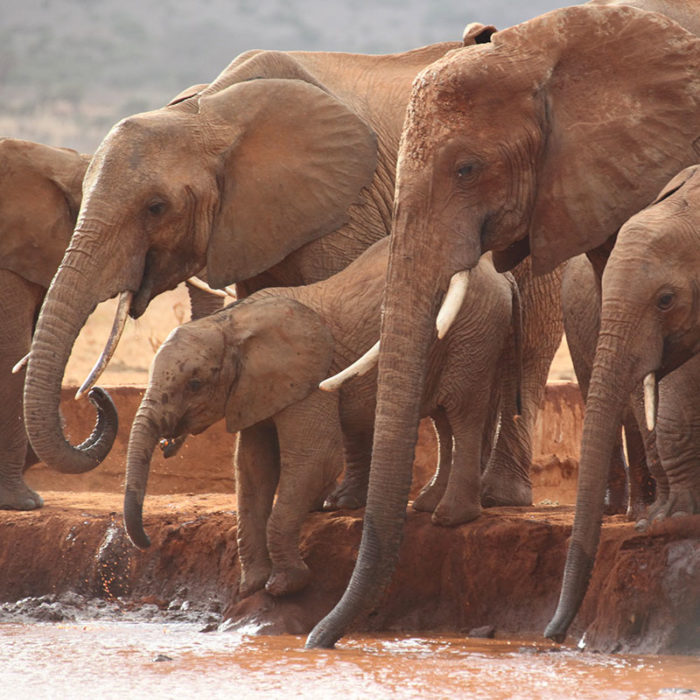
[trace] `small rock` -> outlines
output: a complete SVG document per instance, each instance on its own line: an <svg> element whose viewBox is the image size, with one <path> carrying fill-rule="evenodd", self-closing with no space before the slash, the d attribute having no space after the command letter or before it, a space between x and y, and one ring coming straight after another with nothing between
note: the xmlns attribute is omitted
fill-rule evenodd
<svg viewBox="0 0 700 700"><path fill-rule="evenodd" d="M487 625L475 628L474 628L468 632L468 636L474 638L487 638L492 639L495 635L495 627L491 625Z"/></svg>
<svg viewBox="0 0 700 700"><path fill-rule="evenodd" d="M155 658L154 656L153 662L166 662L173 661L172 657L162 654L158 654Z"/></svg>
<svg viewBox="0 0 700 700"><path fill-rule="evenodd" d="M59 622L64 620L65 616L58 603L50 603L43 602L38 606L34 612L35 618L40 621L53 622Z"/></svg>

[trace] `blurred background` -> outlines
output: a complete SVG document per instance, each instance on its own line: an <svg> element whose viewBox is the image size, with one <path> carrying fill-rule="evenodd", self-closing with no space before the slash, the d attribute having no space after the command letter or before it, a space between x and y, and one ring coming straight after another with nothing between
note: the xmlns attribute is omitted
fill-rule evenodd
<svg viewBox="0 0 700 700"><path fill-rule="evenodd" d="M111 126L124 116L160 107L191 84L210 82L236 55L248 49L321 50L390 54L434 42L459 39L467 22L477 21L503 28L568 3L562 0L157 0L0 0L0 134L93 152Z"/></svg>

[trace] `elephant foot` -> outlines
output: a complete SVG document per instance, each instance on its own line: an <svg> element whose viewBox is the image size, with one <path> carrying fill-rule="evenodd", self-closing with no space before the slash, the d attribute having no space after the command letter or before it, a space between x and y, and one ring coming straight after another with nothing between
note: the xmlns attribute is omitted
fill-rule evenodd
<svg viewBox="0 0 700 700"><path fill-rule="evenodd" d="M0 486L0 509L15 510L31 510L41 508L44 503L43 498L36 492L27 486L22 480L10 487L4 486Z"/></svg>
<svg viewBox="0 0 700 700"><path fill-rule="evenodd" d="M668 497L662 501L658 500L653 504L649 508L646 516L637 521L635 528L639 531L645 531L653 524L671 517L682 517L700 513L700 494L691 490L684 491L671 489Z"/></svg>
<svg viewBox="0 0 700 700"><path fill-rule="evenodd" d="M473 521L481 515L481 507L479 503L468 503L462 504L443 501L438 504L433 513L431 520L436 525L446 527L452 527Z"/></svg>
<svg viewBox="0 0 700 700"><path fill-rule="evenodd" d="M265 566L251 567L242 567L240 582L238 591L240 598L245 598L264 588L267 580L270 576L270 564Z"/></svg>
<svg viewBox="0 0 700 700"><path fill-rule="evenodd" d="M482 480L481 503L484 508L502 506L532 506L532 487L529 479L510 474L496 478L487 471Z"/></svg>
<svg viewBox="0 0 700 700"><path fill-rule="evenodd" d="M425 512L434 512L441 500L444 494L444 489L438 487L429 483L421 491L414 501L412 506L414 510Z"/></svg>
<svg viewBox="0 0 700 700"><path fill-rule="evenodd" d="M323 510L329 511L341 509L348 509L352 510L361 508L366 505L367 489L367 484L360 484L343 481L326 497L323 506Z"/></svg>
<svg viewBox="0 0 700 700"><path fill-rule="evenodd" d="M301 564L294 567L282 569L274 569L265 586L266 591L271 595L278 597L295 593L303 589L308 584L311 574L309 569L302 561Z"/></svg>

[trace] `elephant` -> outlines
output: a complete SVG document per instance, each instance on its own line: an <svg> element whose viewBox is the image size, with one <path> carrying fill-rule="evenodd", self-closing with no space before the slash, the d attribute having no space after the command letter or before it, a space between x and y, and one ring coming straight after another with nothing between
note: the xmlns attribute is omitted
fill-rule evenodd
<svg viewBox="0 0 700 700"><path fill-rule="evenodd" d="M417 431L419 402L428 347L442 296L460 288L456 281L465 276L485 251L492 251L497 270L507 270L529 255L535 275L554 270L560 263L582 252L595 251L603 261L613 236L631 215L642 208L674 173L697 160L700 88L696 68L700 61L700 41L686 29L661 14L631 7L584 5L558 9L491 35L489 43L452 52L422 71L416 79L408 105L397 165L390 252L379 353L376 424L363 536L353 576L339 604L310 632L307 647L332 647L353 619L376 606L395 569L410 482L410 464ZM581 460L599 459L607 465L610 455L585 455ZM587 402L602 389L592 380ZM595 419L586 411L587 424Z"/></svg>
<svg viewBox="0 0 700 700"><path fill-rule="evenodd" d="M643 403L641 392L633 392L623 415L609 467L605 513L610 514L625 512L629 520L640 519L653 499L655 492L655 485L651 473L657 481L661 478L661 469L656 444L656 432L647 430L644 419ZM561 298L565 332L569 351L578 383L585 403L588 391L600 325L600 296L599 281L591 263L585 255L579 255L567 262L563 273ZM624 425L625 448L621 430Z"/></svg>
<svg viewBox="0 0 700 700"><path fill-rule="evenodd" d="M395 164L406 106L415 74L438 58L457 48L476 48L493 33L494 27L471 23L460 42L438 44L395 55L375 56L336 53L253 51L240 55L210 84L185 91L167 107L124 119L108 133L89 165L84 184L84 199L71 243L40 314L30 356L25 385L25 423L34 449L45 463L79 463L83 456L64 439L57 413L59 380L73 341L92 308L101 301L120 294L117 329L128 313L138 318L152 297L202 268L213 287L235 283L240 297L265 287L314 283L344 268L368 246L391 231ZM523 504L532 501L525 456L531 452L531 417L542 393L547 369L546 353L556 351L562 322L546 323L547 339L542 343L540 322L547 314L528 314L528 304L549 297L525 270L520 282L523 298L524 420L503 426L496 455L483 480L489 504ZM274 439L262 426L253 426L238 437L242 442Z"/></svg>
<svg viewBox="0 0 700 700"><path fill-rule="evenodd" d="M660 467L654 473L658 490L655 501L639 526L667 517L700 513L700 476L697 427L700 407L697 396L700 341L700 316L698 312L700 217L700 167L696 165L684 169L668 182L648 206L630 218L620 230L602 276L600 333L593 363L591 386L599 387L595 396L587 400L575 523L558 608L545 634L561 642L584 596L597 549L602 508L600 486L594 482L605 478L605 458L613 448L614 438L609 427L619 419L624 407L624 396L644 382L645 413L649 428L655 428ZM658 392L658 421L656 404Z"/></svg>
<svg viewBox="0 0 700 700"><path fill-rule="evenodd" d="M70 239L82 198L82 181L91 156L74 151L17 139L0 139L0 334L0 372L3 376L0 414L0 508L28 510L43 506L43 498L24 482L23 473L39 460L28 443L23 421L22 398L24 371L12 373L11 369L29 350L37 314ZM104 444L110 443L116 431L116 410L106 394L101 390L90 396L99 413L98 424L109 431L99 441L94 440L102 431L101 426L93 437L79 447L93 458L84 461L77 470L68 463L58 463L56 467L68 473L90 470L100 463ZM194 317L202 316L221 306L221 301L188 286Z"/></svg>
<svg viewBox="0 0 700 700"><path fill-rule="evenodd" d="M342 468L344 447L347 480L358 507L363 502L373 429L376 371L370 371L330 393L317 388L320 381L348 364L348 359L365 350L377 338L389 242L384 237L341 272L313 285L264 289L202 320L182 325L169 336L154 358L147 389L133 424L128 448L124 516L127 533L139 548L150 545L141 520L151 455L160 439L176 439L187 433L199 433L224 416L229 433L263 422L273 425L277 437L251 452L249 443L239 445L236 456L239 555L241 564L240 596L247 596L263 587L274 596L296 592L306 585L310 574L299 553L299 530L309 510L328 494ZM449 526L479 517L482 449L490 450L496 424L502 370L506 362L517 361L520 331L518 286L511 274L497 274L488 256L476 267L466 299L448 334L433 344L420 414L433 417L440 444L438 473L416 502L419 509L432 511L434 523Z"/></svg>
<svg viewBox="0 0 700 700"><path fill-rule="evenodd" d="M446 42L395 55L378 56L315 52L249 51L237 57L212 83L186 91L165 107L126 118L111 128L90 162L83 185L84 195L73 236L38 318L26 374L24 406L26 430L36 453L45 463L79 465L85 458L63 436L57 409L61 376L73 343L91 310L101 301L120 295L117 329L129 314L138 319L151 298L204 269L207 282L216 289L235 282L240 297L270 285L309 284L338 272L376 240L389 234L396 154L411 83L418 71L462 42ZM477 42L479 33L475 29L467 40ZM256 439L250 432L241 439Z"/></svg>
<svg viewBox="0 0 700 700"><path fill-rule="evenodd" d="M50 283L70 238L81 199L81 183L90 158L71 149L57 148L18 139L2 138L0 144L0 368L2 390L0 397L0 508L27 510L43 506L43 498L25 483L23 473L38 461L27 440L22 414L22 392L24 372L12 373L12 368L29 350L35 319ZM114 407L107 394L100 390L91 397L100 415L98 422L111 435L116 429ZM89 439L81 446L89 455L99 448ZM97 461L85 462L88 469L96 466ZM75 471L59 464L68 473Z"/></svg>

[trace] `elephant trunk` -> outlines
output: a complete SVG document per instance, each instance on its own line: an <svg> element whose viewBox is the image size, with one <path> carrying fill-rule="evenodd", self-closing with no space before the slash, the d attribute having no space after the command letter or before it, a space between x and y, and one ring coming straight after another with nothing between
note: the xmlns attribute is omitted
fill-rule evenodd
<svg viewBox="0 0 700 700"><path fill-rule="evenodd" d="M124 504L124 521L126 530L133 543L140 549L147 549L150 545L150 540L143 527L142 512L150 467L151 458L162 432L160 428L160 423L156 418L155 404L151 399L147 392L134 419L131 431L127 453L127 465Z"/></svg>
<svg viewBox="0 0 700 700"><path fill-rule="evenodd" d="M63 473L82 473L97 467L109 452L116 436L117 418L116 409L107 395L101 390L92 394L91 401L98 409L98 418L95 430L88 440L76 447L70 444L64 436L59 411L61 384L66 365L75 339L96 304L86 289L88 278L72 265L68 255L48 293L37 324L27 369L24 394L25 426L33 448L40 460Z"/></svg>
<svg viewBox="0 0 700 700"><path fill-rule="evenodd" d="M587 397L580 458L575 516L558 605L554 616L545 630L545 636L561 643L584 598L593 568L600 536L609 466L624 408L634 387L635 380L633 363L629 360L628 345L623 339L631 337L630 330L618 327L614 333L605 332L606 324L603 320Z"/></svg>
<svg viewBox="0 0 700 700"><path fill-rule="evenodd" d="M357 561L349 585L339 603L312 631L307 641L307 647L331 648L353 620L376 605L389 582L397 563L412 476L412 470L429 349L436 336L435 325L442 278L444 290L450 270L440 268L441 260L435 273L425 269L425 261L429 259L427 236L420 236L413 230L409 251L399 245L393 235L382 322L379 358L377 404L372 461L362 537ZM394 228L404 234L403 227Z"/></svg>

